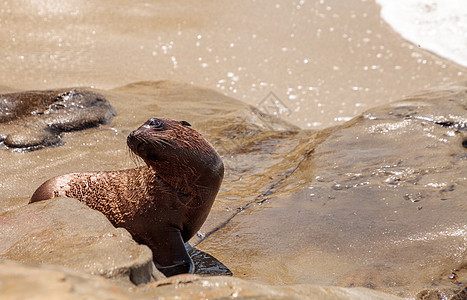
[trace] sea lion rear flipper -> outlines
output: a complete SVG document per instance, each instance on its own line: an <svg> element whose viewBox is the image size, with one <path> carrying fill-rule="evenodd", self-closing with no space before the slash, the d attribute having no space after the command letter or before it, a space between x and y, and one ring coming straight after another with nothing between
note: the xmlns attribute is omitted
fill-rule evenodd
<svg viewBox="0 0 467 300"><path fill-rule="evenodd" d="M56 187L56 177L51 179L50 179L45 182L40 186L39 186L33 194L29 202L29 204L40 201L50 199L54 197L54 191Z"/></svg>
<svg viewBox="0 0 467 300"><path fill-rule="evenodd" d="M162 273L168 277L171 276L184 273L194 273L194 265L189 255L188 254L180 232L178 229L174 228L170 230L160 232L157 237L158 242L152 243L151 248L153 252L153 259L156 266Z"/></svg>

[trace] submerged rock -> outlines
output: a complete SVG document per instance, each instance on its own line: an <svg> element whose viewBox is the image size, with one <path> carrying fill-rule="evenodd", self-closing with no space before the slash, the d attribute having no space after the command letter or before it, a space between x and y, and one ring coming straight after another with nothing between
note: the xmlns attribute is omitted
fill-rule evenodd
<svg viewBox="0 0 467 300"><path fill-rule="evenodd" d="M116 229L101 213L90 209L85 205L74 199L57 198L51 200L34 203L0 214L0 259L9 260L38 265L55 265L78 271L131 282L138 284L149 282L153 273L160 278L164 278L155 269L152 260L152 254L149 248L143 245L138 245L127 231L121 228Z"/></svg>
<svg viewBox="0 0 467 300"><path fill-rule="evenodd" d="M108 122L116 113L104 96L85 89L61 89L63 90L32 91L20 92L0 95L0 141L8 148L19 148L27 150L35 150L45 146L55 146L61 144L60 133L94 127Z"/></svg>

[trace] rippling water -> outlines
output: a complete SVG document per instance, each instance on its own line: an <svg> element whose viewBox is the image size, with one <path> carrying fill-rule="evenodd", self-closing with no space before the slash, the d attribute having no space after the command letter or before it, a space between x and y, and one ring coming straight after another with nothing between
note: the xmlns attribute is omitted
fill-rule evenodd
<svg viewBox="0 0 467 300"><path fill-rule="evenodd" d="M186 1L157 2L144 0L103 2L42 0L38 1L4 1L0 2L0 38L2 42L0 74L0 85L21 89L40 89L70 86L91 86L105 89L143 80L169 79L207 87L259 107L268 108L270 113L276 114L304 128L322 128L341 123L374 106L384 104L425 88L467 79L465 68L437 56L402 39L380 18L380 7L372 0L331 1L325 0L296 0Z"/></svg>

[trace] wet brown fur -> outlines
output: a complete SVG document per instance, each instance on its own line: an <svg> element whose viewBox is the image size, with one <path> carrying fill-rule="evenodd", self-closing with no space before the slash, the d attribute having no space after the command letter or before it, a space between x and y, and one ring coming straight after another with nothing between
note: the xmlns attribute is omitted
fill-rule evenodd
<svg viewBox="0 0 467 300"><path fill-rule="evenodd" d="M224 169L221 159L215 150L198 132L191 128L187 122L168 119L151 119L128 135L127 144L131 151L146 162L147 166L118 171L102 172L73 173L52 178L39 187L33 195L30 203L56 197L65 197L75 198L92 208L101 211L117 227L125 227L136 240L149 246L153 251L155 263L161 269L174 265L186 264L189 259L182 243L189 240L199 229L206 219L221 184Z"/></svg>

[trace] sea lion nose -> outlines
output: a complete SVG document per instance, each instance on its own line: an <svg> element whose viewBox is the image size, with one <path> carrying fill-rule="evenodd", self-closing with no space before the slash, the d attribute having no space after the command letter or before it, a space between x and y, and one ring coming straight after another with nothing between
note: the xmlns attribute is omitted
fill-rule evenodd
<svg viewBox="0 0 467 300"><path fill-rule="evenodd" d="M127 138L127 145L131 150L136 151L139 144L140 144L145 140L144 137L144 130L142 130L139 128L135 130L131 131Z"/></svg>
<svg viewBox="0 0 467 300"><path fill-rule="evenodd" d="M138 130L135 130L131 132L130 133L127 138L127 145L131 147L131 146L136 139L137 132L136 131Z"/></svg>

